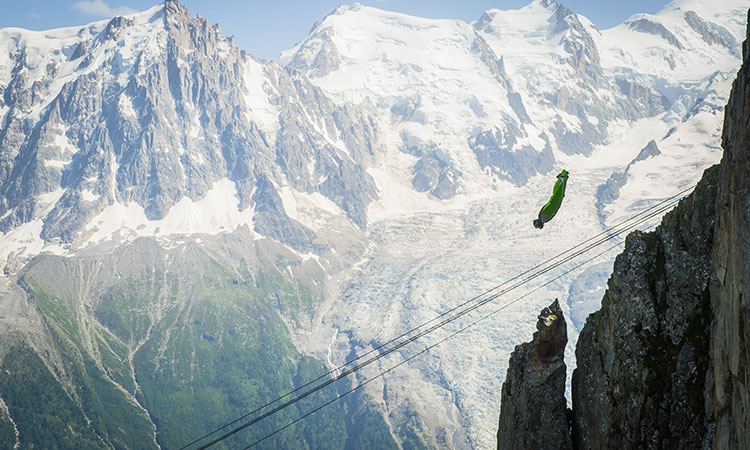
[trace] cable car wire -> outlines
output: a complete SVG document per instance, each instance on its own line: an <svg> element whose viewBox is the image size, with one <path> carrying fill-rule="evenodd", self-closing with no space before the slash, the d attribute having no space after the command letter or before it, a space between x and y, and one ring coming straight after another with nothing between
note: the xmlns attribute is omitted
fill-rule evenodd
<svg viewBox="0 0 750 450"><path fill-rule="evenodd" d="M443 326L448 323L461 317L506 293L554 269L576 257L629 230L651 218L663 213L678 203L681 196L695 187L690 187L647 208L590 238L566 250L486 291L444 312L432 319L419 325L318 377L222 426L183 446L180 450L183 450L232 425L305 388L363 358L428 325L447 315L520 278L574 250L600 237L600 239L554 263L549 267L540 270L510 287L492 295L398 344L359 364L342 372L338 375L301 394L229 432L201 446L198 450L204 449L244 429L339 380ZM616 230L620 227L627 224L624 228Z"/></svg>
<svg viewBox="0 0 750 450"><path fill-rule="evenodd" d="M371 378L367 379L358 385L330 400L316 408L308 412L291 422L283 426L255 441L242 450L247 450L253 447L267 439L297 423L329 405L339 400L343 397L355 391L376 379L380 378L402 365L418 357L451 338L474 326L478 323L490 317L515 303L582 266L587 264L604 254L618 247L621 243L618 243L558 276L550 280L508 303L503 305L490 313L481 317L473 322L430 345L386 370Z"/></svg>

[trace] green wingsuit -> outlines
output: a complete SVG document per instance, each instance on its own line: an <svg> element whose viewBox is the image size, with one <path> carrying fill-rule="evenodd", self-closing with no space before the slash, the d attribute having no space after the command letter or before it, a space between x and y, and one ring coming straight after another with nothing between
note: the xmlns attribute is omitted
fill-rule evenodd
<svg viewBox="0 0 750 450"><path fill-rule="evenodd" d="M540 211L538 218L533 221L534 226L539 229L542 229L545 223L550 221L556 214L560 207L565 194L565 191L568 178L568 173L566 170L562 170L560 174L557 176L557 180L554 186L552 196Z"/></svg>

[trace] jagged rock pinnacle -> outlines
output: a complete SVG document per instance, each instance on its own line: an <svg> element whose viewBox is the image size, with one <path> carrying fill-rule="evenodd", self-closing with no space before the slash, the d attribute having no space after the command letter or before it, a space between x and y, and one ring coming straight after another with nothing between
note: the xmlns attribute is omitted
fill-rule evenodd
<svg viewBox="0 0 750 450"><path fill-rule="evenodd" d="M506 450L517 449L572 449L566 410L566 400L564 396L566 369L563 359L564 351L567 341L567 325L558 301L556 298L551 305L544 308L538 318L537 330L534 334L532 342L519 345L511 355L507 376L502 388L501 409L498 433L498 449Z"/></svg>
<svg viewBox="0 0 750 450"><path fill-rule="evenodd" d="M533 344L533 348L529 355L529 359L530 365L533 371L539 372L547 370L553 362L558 359L562 359L565 346L567 342L567 330L566 323L557 299L548 307L544 308L539 316L537 327L537 331L534 335Z"/></svg>

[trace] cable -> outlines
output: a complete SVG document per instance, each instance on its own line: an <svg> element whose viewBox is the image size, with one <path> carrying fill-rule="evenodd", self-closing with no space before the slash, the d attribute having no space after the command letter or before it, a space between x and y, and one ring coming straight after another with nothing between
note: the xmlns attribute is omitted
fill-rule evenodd
<svg viewBox="0 0 750 450"><path fill-rule="evenodd" d="M225 439L230 436L295 403L325 387L378 360L442 326L478 308L504 294L544 274L597 246L621 234L655 216L664 212L679 202L679 199L672 201L632 223L625 228L619 230L554 264L550 267L536 273L517 283L511 287L493 295L420 333L366 361L341 373L338 377L332 378L265 413L234 429L200 447L199 450L205 449L216 443Z"/></svg>
<svg viewBox="0 0 750 450"><path fill-rule="evenodd" d="M311 385L334 373L338 372L347 366L416 331L468 304L547 264L564 255L601 236L609 233L621 226L656 208L693 189L691 186L647 208L590 238L550 258L503 282L452 308L384 343L358 356L306 383L282 395L222 426L194 440L179 449L182 450L238 422Z"/></svg>
<svg viewBox="0 0 750 450"><path fill-rule="evenodd" d="M665 211L678 202L670 200L681 194L693 188L689 188L643 211L598 235L600 236L644 213L667 202L669 203L639 219L634 223L598 241L554 264L550 267L536 273L511 287L491 296L450 318L445 320L438 324L405 341L358 365L343 372L339 376L330 379L310 390L282 404L270 411L223 435L200 447L199 450L204 449L249 426L277 412L331 384L375 361L412 342L442 326L472 311L503 294L545 273L605 242L635 226ZM249 413L244 416L218 429L224 429L253 413ZM584 243L590 241L595 238L591 238L571 248L572 249L579 247ZM373 350L353 360L354 361L374 351ZM304 385L307 386L318 380L314 380ZM570 249L561 253L561 255L570 251ZM447 314L447 312L437 317L439 318ZM510 279L512 280L520 277L520 275ZM426 323L434 322L436 318ZM381 348L389 343L377 347ZM546 262L536 266L538 267L546 263ZM264 407L262 407L253 412L256 412ZM192 442L194 443L204 438ZM191 443L183 448L193 444ZM491 292L495 288L488 291ZM414 329L418 329L424 325ZM392 339L390 343L396 339ZM451 309L454 310L459 307Z"/></svg>
<svg viewBox="0 0 750 450"><path fill-rule="evenodd" d="M627 227L612 234L596 242L556 263L550 267L534 274L511 287L489 297L461 312L424 331L364 362L343 372L336 377L332 378L265 413L234 429L198 448L198 450L202 450L209 447L279 411L323 388L374 362L408 344L458 318L478 308L511 290L530 281L599 245L613 238L674 206L679 201L673 201L633 223Z"/></svg>
<svg viewBox="0 0 750 450"><path fill-rule="evenodd" d="M242 450L247 450L278 433L284 430L347 395L390 372L400 366L427 352L433 348L468 329L535 292L582 266L589 263L612 249L619 247L618 243L558 276L535 288L522 296L517 298L486 315L481 317L468 325L452 333L415 354L373 377L364 381L355 387L318 407L289 423L255 441Z"/></svg>

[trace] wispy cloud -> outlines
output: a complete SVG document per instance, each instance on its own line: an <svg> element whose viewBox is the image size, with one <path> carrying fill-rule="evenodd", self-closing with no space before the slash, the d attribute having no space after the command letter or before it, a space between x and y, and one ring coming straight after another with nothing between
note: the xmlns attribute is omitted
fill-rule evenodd
<svg viewBox="0 0 750 450"><path fill-rule="evenodd" d="M80 1L73 5L73 9L88 15L100 17L111 17L133 13L137 11L125 6L111 7L102 0L90 0L88 1Z"/></svg>
<svg viewBox="0 0 750 450"><path fill-rule="evenodd" d="M32 12L28 14L30 18L38 20L42 18L42 17L41 13L37 12Z"/></svg>

